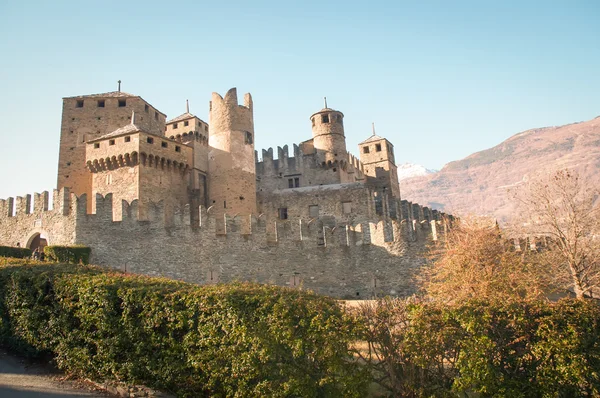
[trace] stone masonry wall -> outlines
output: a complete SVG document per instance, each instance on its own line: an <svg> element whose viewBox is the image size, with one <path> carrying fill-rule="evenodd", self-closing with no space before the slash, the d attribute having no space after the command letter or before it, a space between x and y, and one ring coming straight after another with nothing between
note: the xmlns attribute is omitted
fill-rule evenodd
<svg viewBox="0 0 600 398"><path fill-rule="evenodd" d="M13 213L13 204L15 200L11 198L0 200L0 245L28 247L35 236L39 234L44 235L50 245L71 245L76 243L76 211L78 204L75 196L71 196L67 189L53 191L53 208L49 210L48 191L33 195L33 208L31 212L31 195L16 198L16 209Z"/></svg>
<svg viewBox="0 0 600 398"><path fill-rule="evenodd" d="M439 237L444 219L419 220L415 222L338 220L326 216L314 222L302 216L294 220L280 221L267 220L263 217L227 215L215 218L203 208L198 218L191 217L189 205L173 210L166 209L163 203L148 205L148 221L138 221L138 201L121 203L122 220L113 222L113 195L96 196L96 214L88 214L86 194L78 198L64 191L55 193L55 209L44 212L44 200L36 197L39 211L28 214L24 211L9 217L9 205L12 200L0 201L0 244L13 246L17 242L25 247L37 232L47 233L49 244L83 244L92 247L92 263L131 272L163 276L201 284L214 282L251 281L296 287L300 286L336 297L369 298L376 294L409 295L415 291L414 276L424 264L423 252L436 229ZM404 208L414 210L414 205L407 203ZM21 209L25 209L24 200L19 200ZM427 212L430 218L435 213Z"/></svg>

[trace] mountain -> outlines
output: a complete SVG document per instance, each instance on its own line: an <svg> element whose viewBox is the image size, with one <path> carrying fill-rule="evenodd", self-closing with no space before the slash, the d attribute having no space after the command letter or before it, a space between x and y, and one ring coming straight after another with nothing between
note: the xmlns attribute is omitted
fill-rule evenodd
<svg viewBox="0 0 600 398"><path fill-rule="evenodd" d="M410 163L404 163L397 166L398 178L400 182L408 178L423 176L437 172L437 170L428 169L421 165Z"/></svg>
<svg viewBox="0 0 600 398"><path fill-rule="evenodd" d="M565 168L576 169L588 186L600 186L600 116L593 120L556 127L548 127L529 130L516 134L500 144L490 149L475 153L461 160L448 163L438 173L404 179L401 183L402 198L458 215L474 214L491 216L502 222L510 221L515 213L516 206L508 189L517 187L540 172L549 172Z"/></svg>

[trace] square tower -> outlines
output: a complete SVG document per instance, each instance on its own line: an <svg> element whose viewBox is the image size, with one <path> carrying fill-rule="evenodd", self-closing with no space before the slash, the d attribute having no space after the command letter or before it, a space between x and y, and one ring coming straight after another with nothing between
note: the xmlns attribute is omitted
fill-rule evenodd
<svg viewBox="0 0 600 398"><path fill-rule="evenodd" d="M397 171L397 167L395 162L393 145L388 140L373 133L371 137L359 144L360 159L364 166L364 173L367 179L367 184L379 189L385 189L390 192L393 197L400 199L400 190Z"/></svg>
<svg viewBox="0 0 600 398"><path fill-rule="evenodd" d="M150 133L163 135L166 116L140 97L120 91L106 93L63 98L63 107L57 182L57 189L68 187L73 194L80 195L85 193L91 196L92 176L86 166L86 143L118 129L128 123L133 110L138 115L136 122L139 126Z"/></svg>

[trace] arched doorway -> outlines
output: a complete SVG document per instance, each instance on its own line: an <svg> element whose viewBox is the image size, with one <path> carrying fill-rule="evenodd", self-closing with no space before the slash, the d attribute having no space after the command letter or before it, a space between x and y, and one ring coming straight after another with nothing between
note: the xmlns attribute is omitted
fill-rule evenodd
<svg viewBox="0 0 600 398"><path fill-rule="evenodd" d="M28 248L30 248L33 252L38 247L40 252L43 252L44 247L48 245L48 243L47 236L43 233L36 233L29 241Z"/></svg>

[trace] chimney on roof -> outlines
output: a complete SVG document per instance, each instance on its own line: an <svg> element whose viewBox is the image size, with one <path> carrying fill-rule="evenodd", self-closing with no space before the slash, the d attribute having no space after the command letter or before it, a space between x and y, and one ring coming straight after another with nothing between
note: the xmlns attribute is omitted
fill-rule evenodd
<svg viewBox="0 0 600 398"><path fill-rule="evenodd" d="M327 100L325 96L324 99L324 107L327 108Z"/></svg>
<svg viewBox="0 0 600 398"><path fill-rule="evenodd" d="M189 113L189 100L186 99L186 113Z"/></svg>
<svg viewBox="0 0 600 398"><path fill-rule="evenodd" d="M372 124L372 134L374 137L376 133L375 132L374 121Z"/></svg>
<svg viewBox="0 0 600 398"><path fill-rule="evenodd" d="M121 80L118 80L118 92L121 92Z"/></svg>

